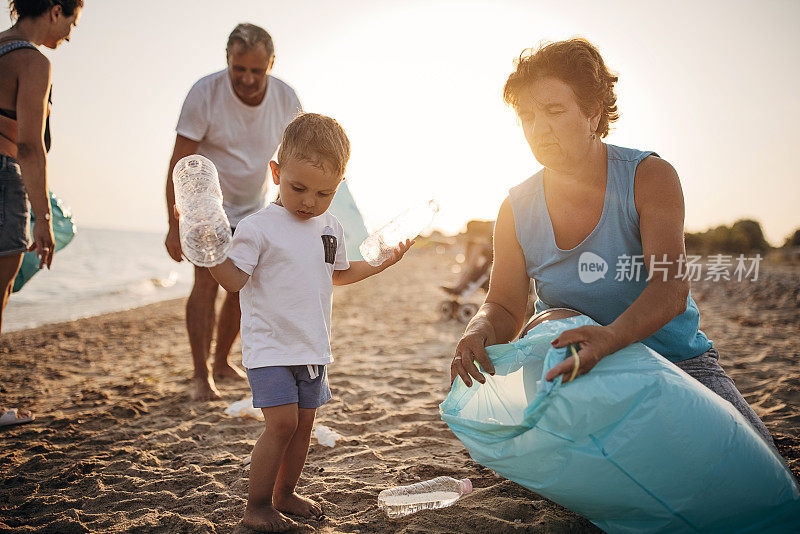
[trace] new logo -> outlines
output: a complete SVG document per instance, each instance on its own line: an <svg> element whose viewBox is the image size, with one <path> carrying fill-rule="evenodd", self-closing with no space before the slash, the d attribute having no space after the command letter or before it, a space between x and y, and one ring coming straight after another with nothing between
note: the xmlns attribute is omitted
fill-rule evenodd
<svg viewBox="0 0 800 534"><path fill-rule="evenodd" d="M580 280L584 283L592 283L600 279L605 277L608 271L608 264L603 258L598 255L591 252L583 252L579 258L578 267Z"/></svg>

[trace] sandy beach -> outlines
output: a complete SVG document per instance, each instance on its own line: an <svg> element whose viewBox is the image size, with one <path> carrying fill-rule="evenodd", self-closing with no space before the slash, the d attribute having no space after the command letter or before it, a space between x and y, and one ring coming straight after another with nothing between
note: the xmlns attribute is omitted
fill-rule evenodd
<svg viewBox="0 0 800 534"><path fill-rule="evenodd" d="M183 298L128 311L6 334L0 340L0 403L28 408L38 415L35 423L0 430L0 530L7 532L235 532L245 506L248 470L245 462L263 426L258 420L225 416L224 408L250 393L245 381L219 383L224 400L208 403L192 402L188 395L191 359L184 323ZM303 523L320 533L557 532L599 532L589 521L477 465L439 417L438 406L449 390L449 362L464 325L438 317L439 285L453 280L453 256L420 248L382 275L335 290L333 326L334 363L329 371L333 400L319 410L317 423L331 427L344 437L332 449L313 442L298 490L323 502L326 518ZM720 349L721 363L769 429L796 477L800 471L800 348L800 266L764 266L758 282L699 282L693 286L704 330ZM440 476L470 477L476 490L449 508L420 512L401 519L390 519L376 505L380 489ZM234 360L242 356L237 342Z"/></svg>

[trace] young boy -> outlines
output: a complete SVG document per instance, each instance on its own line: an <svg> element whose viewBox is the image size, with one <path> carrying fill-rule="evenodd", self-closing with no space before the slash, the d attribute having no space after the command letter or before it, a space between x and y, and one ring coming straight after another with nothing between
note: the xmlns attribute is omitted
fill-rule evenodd
<svg viewBox="0 0 800 534"><path fill-rule="evenodd" d="M321 505L294 492L306 458L316 410L331 398L325 366L333 361L330 346L332 287L356 282L378 273L400 260L413 242L401 243L392 258L376 268L363 261L348 262L341 224L327 210L343 177L350 152L349 140L340 125L329 117L308 113L296 117L286 128L278 154L278 162L270 161L272 176L280 191L279 200L241 221L237 227L228 259L209 270L226 291L241 291L243 364L246 369L255 407L261 408L265 418L265 429L255 445L251 458L249 496L242 523L257 530L283 531L298 525L280 512L309 517L322 515Z"/></svg>

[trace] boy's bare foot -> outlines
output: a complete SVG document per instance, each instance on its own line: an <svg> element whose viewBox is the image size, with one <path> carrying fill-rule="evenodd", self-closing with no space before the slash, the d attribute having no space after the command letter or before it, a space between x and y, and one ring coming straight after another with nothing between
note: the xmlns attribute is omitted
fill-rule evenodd
<svg viewBox="0 0 800 534"><path fill-rule="evenodd" d="M248 380L245 372L239 368L226 362L221 365L214 364L213 369L213 377L215 380L238 379Z"/></svg>
<svg viewBox="0 0 800 534"><path fill-rule="evenodd" d="M200 377L194 377L192 381L192 386L191 399L197 401L205 401L222 399L220 393L216 387L213 378L208 377L204 378Z"/></svg>
<svg viewBox="0 0 800 534"><path fill-rule="evenodd" d="M323 513L321 505L309 498L301 496L294 492L289 494L280 494L276 492L273 496L273 504L276 510L286 513L304 517L320 517Z"/></svg>
<svg viewBox="0 0 800 534"><path fill-rule="evenodd" d="M284 532L299 527L299 524L282 514L271 506L257 509L246 508L244 515L241 521L242 525L259 532Z"/></svg>

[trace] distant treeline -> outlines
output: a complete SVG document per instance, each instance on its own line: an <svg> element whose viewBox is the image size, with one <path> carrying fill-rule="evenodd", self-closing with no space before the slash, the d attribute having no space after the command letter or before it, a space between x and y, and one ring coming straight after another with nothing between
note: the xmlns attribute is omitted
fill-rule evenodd
<svg viewBox="0 0 800 534"><path fill-rule="evenodd" d="M713 253L738 253L745 254L770 251L774 248L766 241L760 223L749 219L737 220L732 226L721 225L703 232L691 233L685 233L685 240L687 252L704 254ZM782 248L790 249L800 246L800 227L786 238Z"/></svg>

